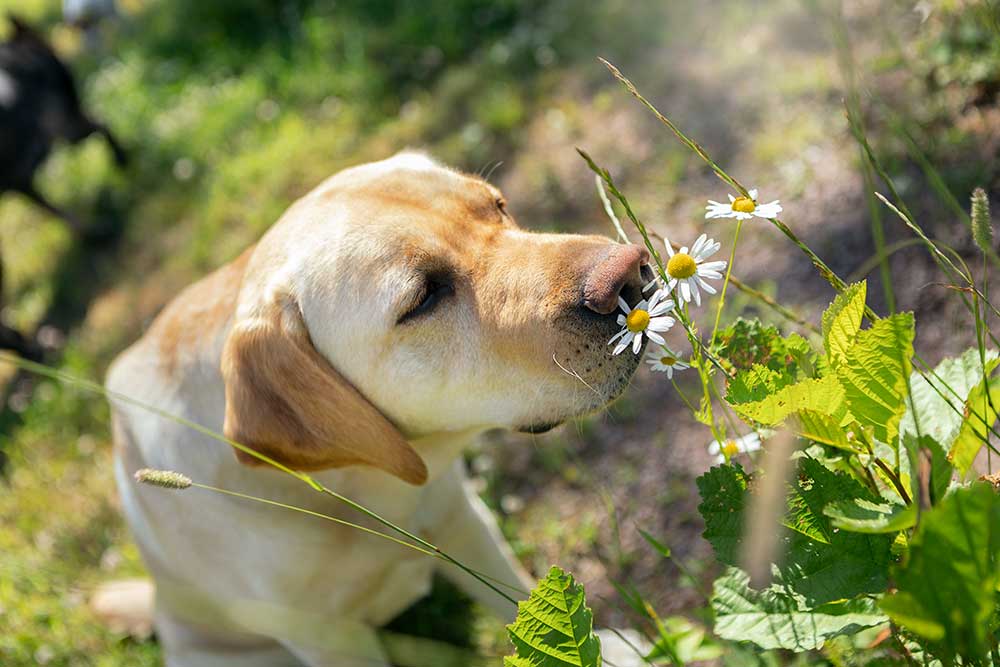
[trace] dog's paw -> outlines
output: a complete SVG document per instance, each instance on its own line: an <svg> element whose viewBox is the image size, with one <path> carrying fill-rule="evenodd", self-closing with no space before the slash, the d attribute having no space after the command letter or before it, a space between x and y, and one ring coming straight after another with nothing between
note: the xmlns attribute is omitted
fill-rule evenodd
<svg viewBox="0 0 1000 667"><path fill-rule="evenodd" d="M153 611L155 590L152 581L145 579L132 579L105 583L99 586L90 600L89 605L92 612L101 622L113 632L124 634L139 640L148 638L153 632Z"/></svg>
<svg viewBox="0 0 1000 667"><path fill-rule="evenodd" d="M605 664L620 667L645 667L646 663L644 657L650 653L652 646L640 633L632 629L600 629L594 632L599 637L601 644L601 655Z"/></svg>

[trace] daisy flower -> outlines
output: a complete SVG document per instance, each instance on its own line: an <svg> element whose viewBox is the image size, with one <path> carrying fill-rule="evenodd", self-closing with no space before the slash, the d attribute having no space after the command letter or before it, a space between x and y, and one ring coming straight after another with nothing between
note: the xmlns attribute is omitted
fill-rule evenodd
<svg viewBox="0 0 1000 667"><path fill-rule="evenodd" d="M677 354L672 351L667 347L661 345L647 351L645 360L649 364L652 371L665 372L668 379L672 379L675 371L681 371L690 368L689 364L684 362L679 359Z"/></svg>
<svg viewBox="0 0 1000 667"><path fill-rule="evenodd" d="M706 219L723 218L733 218L743 220L750 219L755 216L762 218L775 218L783 210L778 200L763 204L758 203L757 199L758 189L752 189L748 191L749 197L741 196L736 198L728 194L729 204L720 203L710 199L705 214Z"/></svg>
<svg viewBox="0 0 1000 667"><path fill-rule="evenodd" d="M761 446L761 438L758 433L754 432L738 438L725 440L721 442L717 440L710 443L708 449L709 454L716 456L716 463L724 463L737 454L742 453L747 453L760 450Z"/></svg>
<svg viewBox="0 0 1000 667"><path fill-rule="evenodd" d="M619 305L624 314L619 314L617 321L623 329L609 341L610 345L621 339L613 352L615 356L631 344L633 353L638 354L641 348L643 335L661 345L665 345L665 341L661 335L674 325L675 319L668 314L676 308L675 302L662 290L657 290L648 301L643 299L632 309L622 297L619 297Z"/></svg>
<svg viewBox="0 0 1000 667"><path fill-rule="evenodd" d="M673 291L676 286L680 301L688 302L694 301L696 305L701 306L701 298L699 287L712 295L717 291L706 281L710 279L720 279L727 265L726 261L704 262L721 248L721 244L703 234L698 237L690 250L685 246L675 253L669 239L664 239L669 258L666 269L669 280L666 288Z"/></svg>

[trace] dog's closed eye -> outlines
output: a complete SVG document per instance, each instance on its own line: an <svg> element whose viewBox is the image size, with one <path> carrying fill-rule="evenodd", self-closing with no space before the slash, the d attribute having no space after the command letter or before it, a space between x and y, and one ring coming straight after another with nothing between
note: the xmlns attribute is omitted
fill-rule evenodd
<svg viewBox="0 0 1000 667"><path fill-rule="evenodd" d="M396 324L401 324L426 315L430 313L444 301L455 293L454 285L449 277L440 275L428 275L421 290L412 301L412 305L398 319Z"/></svg>

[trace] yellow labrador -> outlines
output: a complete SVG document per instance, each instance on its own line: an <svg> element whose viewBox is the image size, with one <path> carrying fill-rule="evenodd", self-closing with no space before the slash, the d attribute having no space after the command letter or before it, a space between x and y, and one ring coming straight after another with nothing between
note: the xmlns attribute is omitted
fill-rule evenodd
<svg viewBox="0 0 1000 667"><path fill-rule="evenodd" d="M254 248L177 296L143 337L116 360L108 374L107 387L216 430L318 480L429 540L491 578L527 589L531 584L481 500L467 489L459 454L479 432L498 426L536 433L605 405L624 389L639 362L633 353L610 356L607 342L618 329L614 313L620 296L635 304L649 255L639 247L614 244L604 237L523 232L514 222L499 191L481 179L445 168L420 153L401 153L393 158L340 172L295 203ZM311 665L347 667L388 665L373 632L427 592L435 567L501 616L513 617L514 606L457 569L368 534L291 512L198 489L176 492L136 485L132 474L145 467L179 471L199 482L359 520L334 499L318 494L294 478L170 420L115 401L116 473L125 514L156 586L155 624L170 667Z"/></svg>

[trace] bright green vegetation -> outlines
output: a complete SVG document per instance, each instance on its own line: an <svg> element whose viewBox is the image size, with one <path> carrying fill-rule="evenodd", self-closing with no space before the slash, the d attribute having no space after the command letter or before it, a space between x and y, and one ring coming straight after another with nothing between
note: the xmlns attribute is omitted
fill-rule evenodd
<svg viewBox="0 0 1000 667"><path fill-rule="evenodd" d="M871 166L851 143L840 100L860 81L870 146L931 237L961 243L970 188L995 182L996 95L1000 58L988 3L945 3L919 26L910 3L886 2L875 20L849 19L856 64L846 66L835 17L823 2L704 3L433 0L429 2L128 0L126 21L109 32L104 50L85 51L63 27L51 33L85 80L85 99L133 150L132 167L119 173L99 140L54 155L39 178L42 189L103 232L83 242L15 197L0 200L0 228L8 320L25 329L51 323L69 335L57 366L93 380L175 292L251 244L293 200L338 169L415 145L460 168L495 172L525 226L558 231L608 231L589 170L572 149L580 145L614 176L653 233L701 223L705 198L722 199L726 186L627 96L594 57L612 60L725 168L802 215L786 220L849 284L820 318L819 310L835 296L823 280L785 283L781 259L799 251L764 220L745 227L734 273L797 312L822 334L796 327L756 298L729 287L722 323L747 309L758 315L722 328L698 369L720 392L707 403L756 427L789 427L802 438L779 529L784 550L766 587L752 586L740 557L746 509L768 472L727 462L698 479L701 521L717 562L683 560L663 544L686 547L698 531L691 471L667 470L652 494L642 475L675 440L675 425L659 415L672 397L647 401L636 391L617 404L609 420L587 419L543 442L516 442L533 452L520 472L542 470L544 483L523 512L503 509L504 467L487 472L486 498L506 515L504 525L519 555L539 573L556 561L590 583L611 572L614 588L590 599L595 615L637 627L652 641L656 665L718 659L733 665L889 662L983 658L996 641L997 502L986 484L959 485L981 448L1000 401L995 352L966 334L925 350L916 335L961 317L971 332L972 318L955 291L927 319L889 312L886 279L860 280L880 263L867 246L865 194L843 186ZM160 659L156 643L127 640L96 625L86 610L86 596L99 582L143 573L114 503L105 401L41 379L0 414L0 453L7 460L0 488L0 662L4 665L156 665ZM496 655L512 653L499 625L482 619L457 592L439 586L424 608L409 612L392 630L433 637ZM581 644L580 665L593 665L589 610L573 577L554 570L542 586L558 587L577 614L559 618ZM651 453L608 469L590 470L575 450L593 451L640 436ZM883 223L896 274L921 251L892 213ZM12 7L48 27L59 15L55 0L13 0ZM510 662L531 665L548 640L536 631ZM676 595L705 589L703 603L658 614ZM662 535L656 523L685 510L687 531ZM918 286L897 285L901 311L919 301ZM611 505L605 483L630 491L619 508ZM721 413L695 415L718 430ZM933 359L952 354L932 370L914 351ZM729 245L727 222L711 230ZM635 538L636 515L648 544Z"/></svg>

